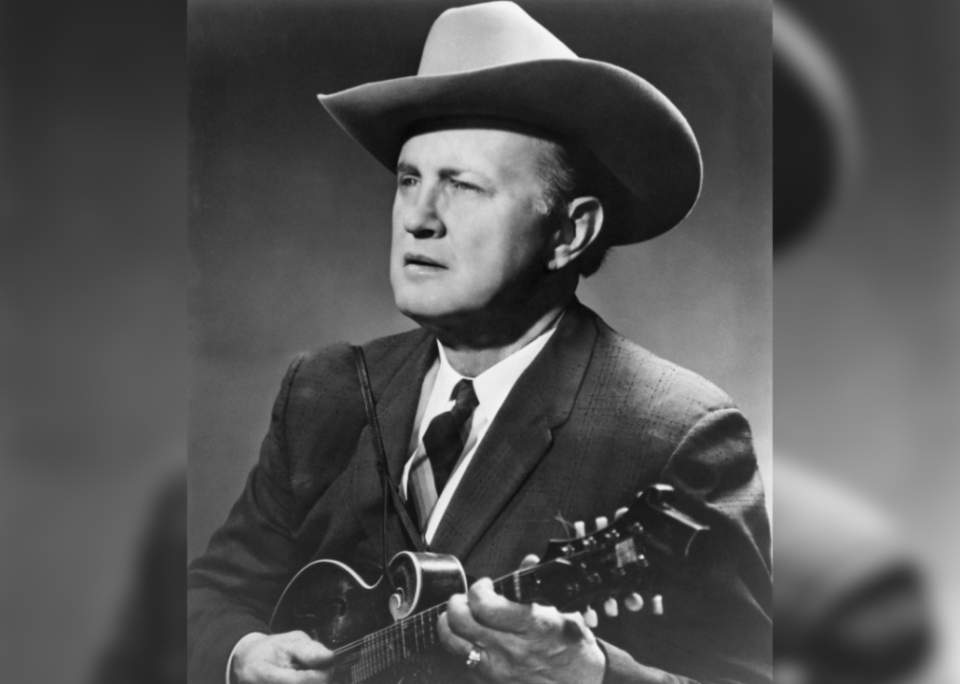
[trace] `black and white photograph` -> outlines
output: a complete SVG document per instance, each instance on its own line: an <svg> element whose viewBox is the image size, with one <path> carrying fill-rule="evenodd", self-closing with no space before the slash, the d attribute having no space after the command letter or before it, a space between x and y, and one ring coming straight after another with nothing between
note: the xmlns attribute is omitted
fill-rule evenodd
<svg viewBox="0 0 960 684"><path fill-rule="evenodd" d="M192 682L769 682L772 678L771 502L772 452L772 7L766 2L661 1L363 2L200 2L189 5L189 237L188 680Z"/></svg>

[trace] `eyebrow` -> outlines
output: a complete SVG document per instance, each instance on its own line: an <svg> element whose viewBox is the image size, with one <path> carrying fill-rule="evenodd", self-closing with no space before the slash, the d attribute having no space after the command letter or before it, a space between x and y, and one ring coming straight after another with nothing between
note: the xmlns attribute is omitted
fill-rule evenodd
<svg viewBox="0 0 960 684"><path fill-rule="evenodd" d="M403 161L400 161L397 165L397 174L405 173L409 173L419 175L419 169L413 165Z"/></svg>
<svg viewBox="0 0 960 684"><path fill-rule="evenodd" d="M493 182L486 175L479 171L472 171L465 169L454 167L443 167L438 172L439 178L450 178L462 173L474 173L487 182ZM397 175L407 173L420 176L420 170L414 165L404 161L400 161L397 165Z"/></svg>

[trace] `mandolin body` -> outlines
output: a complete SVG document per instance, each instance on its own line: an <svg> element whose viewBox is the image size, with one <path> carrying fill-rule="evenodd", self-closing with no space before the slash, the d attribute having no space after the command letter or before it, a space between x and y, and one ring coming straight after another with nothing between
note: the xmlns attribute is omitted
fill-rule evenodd
<svg viewBox="0 0 960 684"><path fill-rule="evenodd" d="M299 630L333 650L340 649L392 625L398 620L444 603L452 594L466 591L466 579L461 565L455 557L441 554L401 552L390 561L387 578L382 577L373 585L368 584L349 566L334 560L321 560L308 564L292 579L279 600L270 622L271 631L275 634ZM420 680L440 663L435 662L440 650L439 644L430 644L433 654L419 652L413 657L406 657L402 668L392 668L368 679L358 679L346 664L338 664L335 670L336 682L397 682L401 672L405 675L403 682Z"/></svg>

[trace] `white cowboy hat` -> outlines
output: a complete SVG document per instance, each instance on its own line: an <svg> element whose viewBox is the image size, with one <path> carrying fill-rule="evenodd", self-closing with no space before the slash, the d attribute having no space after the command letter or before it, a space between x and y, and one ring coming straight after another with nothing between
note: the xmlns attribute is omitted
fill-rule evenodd
<svg viewBox="0 0 960 684"><path fill-rule="evenodd" d="M451 117L486 117L529 125L589 150L614 176L617 196L610 202L616 213L608 219L610 244L628 244L650 239L672 228L689 213L699 194L702 173L699 149L692 130L679 110L659 91L641 77L612 64L580 58L513 2L493 2L448 10L435 21L426 41L417 75L362 85L330 95L319 94L319 100L341 127L388 169L394 172L399 152L414 126L428 120Z"/></svg>

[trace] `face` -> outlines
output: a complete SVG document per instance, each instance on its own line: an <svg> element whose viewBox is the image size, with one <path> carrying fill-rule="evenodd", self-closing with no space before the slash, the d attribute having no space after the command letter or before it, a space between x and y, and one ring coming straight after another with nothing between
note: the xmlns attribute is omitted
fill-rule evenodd
<svg viewBox="0 0 960 684"><path fill-rule="evenodd" d="M452 129L425 133L407 140L398 159L398 183L392 219L391 283L399 310L424 325L442 326L496 319L499 314L507 315L533 296L547 273L549 239L545 216L537 210L541 193L537 164L541 150L537 140L518 133L491 129Z"/></svg>

